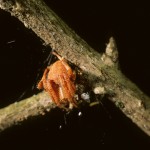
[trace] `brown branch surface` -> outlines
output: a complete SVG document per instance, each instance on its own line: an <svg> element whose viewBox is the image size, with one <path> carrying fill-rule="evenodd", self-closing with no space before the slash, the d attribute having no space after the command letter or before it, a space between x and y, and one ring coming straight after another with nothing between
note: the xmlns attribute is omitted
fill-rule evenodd
<svg viewBox="0 0 150 150"><path fill-rule="evenodd" d="M110 101L111 101L115 104L121 104L125 107L120 107L123 113L128 117L140 128L146 133L150 136L150 98L148 97L134 84L121 73L118 67L118 53L115 42L113 38L111 38L106 48L106 52L102 55L95 51L83 40L62 21L50 8L46 6L42 0L5 0L0 0L0 8L1 8L9 12L14 16L18 18L27 27L33 30L46 44L51 46L55 50L62 56L71 62L79 67L87 77L90 84L95 94L107 94L114 95L109 97ZM18 108L15 107L16 104L11 105L1 110L0 111L0 125L2 129L12 125L11 121L16 122L26 118L24 114L27 114L24 112L28 112L28 116L32 116L40 113L36 107L43 107L43 109L50 107L48 102L44 108L39 101L37 106L37 101L33 98L37 99L40 95L40 94L31 98L29 108L25 105L26 101L29 102L28 99L18 103ZM20 117L16 112L24 109L25 110L20 113ZM2 119L10 114L11 118ZM12 107L16 113L12 113ZM6 111L7 115L3 115ZM24 111L29 110L31 111Z"/></svg>
<svg viewBox="0 0 150 150"><path fill-rule="evenodd" d="M28 119L29 117L33 117L39 115L44 115L45 113L45 112L49 111L54 108L56 107L52 102L49 96L45 92L41 92L41 93L37 95L33 95L32 97L25 99L20 102L16 102L2 109L0 109L0 132L16 124L18 124L22 122L24 120Z"/></svg>

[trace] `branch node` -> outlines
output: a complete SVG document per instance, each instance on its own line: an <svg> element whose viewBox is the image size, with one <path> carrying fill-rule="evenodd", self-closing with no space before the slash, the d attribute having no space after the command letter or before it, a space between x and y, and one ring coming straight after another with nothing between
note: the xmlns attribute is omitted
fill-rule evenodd
<svg viewBox="0 0 150 150"><path fill-rule="evenodd" d="M110 66L114 66L118 65L118 52L115 40L112 36L109 40L109 42L106 47L105 53L102 55L101 59L106 65Z"/></svg>

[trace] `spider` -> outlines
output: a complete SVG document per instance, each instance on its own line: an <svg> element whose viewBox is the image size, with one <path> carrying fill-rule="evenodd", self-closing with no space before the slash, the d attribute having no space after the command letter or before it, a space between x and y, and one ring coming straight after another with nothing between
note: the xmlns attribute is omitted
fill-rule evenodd
<svg viewBox="0 0 150 150"><path fill-rule="evenodd" d="M37 86L38 89L43 89L48 92L48 93L51 97L53 102L59 107L61 107L67 104L68 105L69 103L69 108L76 107L77 107L77 103L74 97L76 90L75 83L76 75L75 73L68 64L66 60L58 55L57 53L53 52L53 53L59 60L54 63L46 68L43 75L42 79L40 81Z"/></svg>

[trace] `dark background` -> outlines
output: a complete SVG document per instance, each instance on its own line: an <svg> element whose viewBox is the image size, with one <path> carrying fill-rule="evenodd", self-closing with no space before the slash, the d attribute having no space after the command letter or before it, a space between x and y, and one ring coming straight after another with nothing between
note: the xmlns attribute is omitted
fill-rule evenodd
<svg viewBox="0 0 150 150"><path fill-rule="evenodd" d="M96 50L100 52L104 52L106 44L112 35L116 40L119 52L120 68L124 74L141 88L146 94L150 96L150 90L149 86L150 82L150 49L149 45L150 25L150 14L149 5L143 2L133 1L117 2L101 1L95 0L91 1L81 0L72 1L66 0L52 0L50 1L46 0L44 1L78 34L91 46ZM100 105L93 108L83 108L80 110L76 110L70 114L66 114L58 109L49 114L44 117L34 118L20 125L10 129L0 135L0 145L5 146L5 149L13 148L18 149L22 146L27 149L55 147L55 149L60 148L91 148L95 149L97 145L99 149L102 148L129 149L147 146L149 139L142 131L136 127L118 110L106 99L104 99L103 104L105 106ZM42 40L37 37L31 30L25 28L23 24L6 12L0 9L0 84L0 106L1 108L21 99L37 93L36 85L41 76L42 71L46 66L48 61L47 57L50 51L49 47L44 46ZM82 116L77 116L80 111L82 112Z"/></svg>

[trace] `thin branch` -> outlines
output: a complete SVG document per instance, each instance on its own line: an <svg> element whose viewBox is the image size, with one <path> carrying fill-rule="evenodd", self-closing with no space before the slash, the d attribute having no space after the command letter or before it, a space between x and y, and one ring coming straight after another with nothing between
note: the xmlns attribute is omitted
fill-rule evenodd
<svg viewBox="0 0 150 150"><path fill-rule="evenodd" d="M0 109L0 132L12 126L20 123L25 120L26 120L30 117L33 117L39 115L43 115L51 110L56 107L47 94L48 93L42 92L36 95L33 95L32 97L25 99L19 102L16 102L2 109Z"/></svg>
<svg viewBox="0 0 150 150"><path fill-rule="evenodd" d="M123 75L120 71L118 67L118 53L117 48L115 42L113 38L111 38L106 48L106 52L102 55L95 51L83 40L62 21L50 8L46 6L42 0L23 0L25 1L17 0L0 0L0 8L1 8L9 12L14 16L18 18L27 27L31 29L48 45L49 45L61 55L71 62L78 66L86 76L90 85L95 93L96 94L107 94L109 99L115 104L121 104L125 107L120 107L123 113L128 117L147 134L150 135L150 98L145 95L140 89ZM29 115L29 116L33 116L32 113L38 115L39 113L33 109ZM18 122L17 118L19 118L16 113L14 113L16 116L10 121ZM2 118L3 111L7 110L10 106L7 108L2 109L0 114L0 118ZM24 106L19 104L18 109L23 109ZM0 125L5 123L1 120ZM33 107L30 104L30 111ZM47 106L42 109L47 109ZM20 116L20 118L26 118L21 116ZM13 123L9 123L10 125L13 125ZM39 94L35 97L38 98ZM34 97L32 102L34 103ZM38 105L32 105L36 107ZM6 129L7 127L2 126ZM8 120L5 124L6 126ZM38 106L39 107L40 102Z"/></svg>

